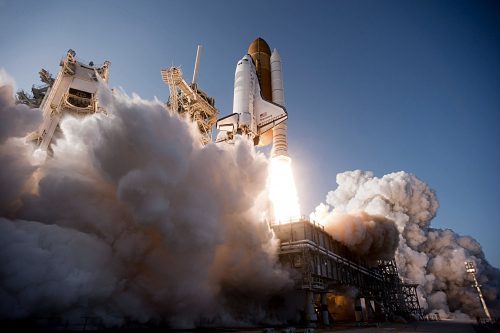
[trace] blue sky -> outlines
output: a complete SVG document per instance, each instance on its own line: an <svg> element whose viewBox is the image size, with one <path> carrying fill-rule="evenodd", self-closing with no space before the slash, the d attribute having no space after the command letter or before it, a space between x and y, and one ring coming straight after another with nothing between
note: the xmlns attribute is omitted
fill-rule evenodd
<svg viewBox="0 0 500 333"><path fill-rule="evenodd" d="M191 78L197 43L204 44L199 81L203 89L213 96L222 115L231 113L235 63L244 55L251 41L259 35L267 40L271 47L279 50L283 60L286 104L289 115L289 141L303 213L309 213L335 186L335 174L354 169L371 170L378 176L401 170L413 173L436 190L441 206L432 225L470 235L479 240L492 264L500 268L500 252L498 244L500 229L500 4L496 1L252 1L0 1L0 64L16 81L18 88L29 89L33 83L38 83L38 70L43 67L56 74L59 60L69 48L75 49L79 58L100 63L107 59L112 60L110 86L122 86L129 93L135 92L145 98L167 99L168 90L161 80L159 69L173 64L182 65L186 78Z"/></svg>

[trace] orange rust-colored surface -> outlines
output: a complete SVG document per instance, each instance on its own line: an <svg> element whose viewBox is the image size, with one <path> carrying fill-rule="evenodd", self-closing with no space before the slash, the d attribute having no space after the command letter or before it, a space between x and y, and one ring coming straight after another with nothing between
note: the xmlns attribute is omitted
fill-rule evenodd
<svg viewBox="0 0 500 333"><path fill-rule="evenodd" d="M272 101L272 93L271 78L270 61L271 51L269 46L266 41L259 37L253 41L250 45L248 49L248 53L252 58L256 67L256 70L260 85L262 98L270 102ZM272 141L272 131L268 131L259 137L260 139L258 145L263 146L270 144Z"/></svg>

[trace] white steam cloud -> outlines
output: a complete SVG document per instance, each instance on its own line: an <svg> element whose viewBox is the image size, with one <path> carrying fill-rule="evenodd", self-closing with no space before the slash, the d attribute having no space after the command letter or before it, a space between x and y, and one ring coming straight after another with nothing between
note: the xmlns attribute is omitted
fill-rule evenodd
<svg viewBox="0 0 500 333"><path fill-rule="evenodd" d="M311 216L326 225L333 237L352 247L360 246L363 250L367 245L380 238L387 246L386 254L390 254L390 249L394 244L391 232L387 232L384 228L366 228L366 221L372 220L369 215L378 216L394 221L400 238L396 253L396 260L400 274L404 278L420 284L418 289L421 306L429 312L439 312L442 317L462 318L468 316L484 316L476 291L472 287L464 266L465 261L473 261L478 271L478 277L487 303L494 314L500 309L500 271L489 264L486 260L479 243L469 236L461 236L450 230L433 229L429 227L438 209L438 202L434 191L413 175L405 172L391 173L380 178L374 177L372 173L357 170L336 175L338 188L328 193L325 204L319 205ZM369 213L365 219L359 217Z"/></svg>
<svg viewBox="0 0 500 333"><path fill-rule="evenodd" d="M232 146L222 147L210 144L202 149L195 126L167 112L159 102L150 102L118 92L101 91L101 102L108 112L81 119L66 118L62 123L63 136L53 145L54 157L40 164L33 157L33 148L21 138L40 124L40 111L14 104L11 86L0 84L0 245L0 318L9 320L53 316L79 320L82 315L100 317L106 325L120 325L126 320L140 322L165 322L174 327L189 327L201 324L258 322L269 299L291 285L290 279L277 263L277 242L262 215L268 205L266 193L267 159L255 151L252 144L242 140Z"/></svg>

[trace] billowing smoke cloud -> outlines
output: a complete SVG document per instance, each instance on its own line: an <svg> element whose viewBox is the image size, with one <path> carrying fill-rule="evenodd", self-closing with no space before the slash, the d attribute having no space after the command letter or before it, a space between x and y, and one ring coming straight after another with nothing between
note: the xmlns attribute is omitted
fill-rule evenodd
<svg viewBox="0 0 500 333"><path fill-rule="evenodd" d="M6 85L2 83L2 78L0 75L0 108L2 111L0 114L0 144L3 144L8 138L17 137L24 137L29 130L34 130L41 120L41 112L36 109L32 109L25 105L16 105L12 97L13 93L11 85Z"/></svg>
<svg viewBox="0 0 500 333"><path fill-rule="evenodd" d="M1 186L0 195L0 216L4 216L18 204L19 195L28 178L36 169L31 164L26 162L31 154L31 149L25 145L23 137L29 132L35 130L42 118L41 113L38 109L31 109L24 105L16 105L13 98L13 92L11 83L9 78L1 68L0 71L0 166L1 164L0 173Z"/></svg>
<svg viewBox="0 0 500 333"><path fill-rule="evenodd" d="M486 301L494 313L500 309L500 271L489 264L486 260L479 243L469 236L461 236L448 229L444 230L429 228L438 208L438 203L435 192L413 175L403 172L391 173L380 178L374 177L372 173L358 170L337 175L338 188L328 193L325 204L318 206L314 215L318 219L335 220L335 214L350 214L355 211L354 217L347 217L348 225L353 223L360 211L394 221L399 232L399 243L396 253L396 260L401 277L419 284L420 304L429 312L438 312L444 317L484 316L476 291L471 288L471 282L465 270L464 261L473 261L478 269L478 276ZM338 239L349 245L352 239L358 239L358 228L351 228L352 235L344 235ZM336 230L332 230L332 236L336 237ZM370 243L374 236L370 236L367 243ZM382 237L388 233L380 232ZM341 219L334 224L341 224Z"/></svg>
<svg viewBox="0 0 500 333"><path fill-rule="evenodd" d="M267 174L267 159L255 151L252 144L242 140L231 146L200 146L195 125L165 111L161 103L147 101L119 92L101 91L101 101L108 113L79 119L67 118L62 122L63 137L53 146L54 157L41 164L34 156L32 149L21 137L39 125L41 113L13 103L11 87L4 85L0 88L0 185L0 315L4 320L52 316L78 320L83 316L100 317L106 325L120 325L126 320L141 322L166 322L174 327L186 327L210 323L237 323L262 320L258 315L271 296L290 286L288 275L277 264L276 249L277 243L262 216L268 204L264 191Z"/></svg>
<svg viewBox="0 0 500 333"><path fill-rule="evenodd" d="M334 211L328 211L328 206L321 204L312 215L311 218L319 222L324 226L326 231L335 239L343 243L352 251L363 257L366 261L374 261L378 259L382 259L389 260L393 258L398 245L399 238L399 234L394 222L380 215L370 215L362 211L350 213L338 213Z"/></svg>

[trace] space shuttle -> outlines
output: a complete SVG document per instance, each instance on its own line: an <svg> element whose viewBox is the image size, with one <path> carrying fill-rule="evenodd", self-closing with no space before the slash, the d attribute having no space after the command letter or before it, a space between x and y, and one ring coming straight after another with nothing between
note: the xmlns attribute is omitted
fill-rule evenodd
<svg viewBox="0 0 500 333"><path fill-rule="evenodd" d="M284 106L269 101L273 98L264 98L262 89L271 92L271 80L266 80L262 83L269 85L269 87L261 87L261 83L258 74L260 71L256 68L261 64L255 63L251 55L247 53L237 64L235 74L233 109L233 113L218 120L216 124L217 132L216 142L224 142L233 143L237 135L245 136L252 140L255 145L265 145L270 143L269 137L272 139L272 132L268 132L279 124L285 121L288 117ZM265 43L260 37L257 41ZM267 72L270 77L270 71L267 67ZM270 50L268 53L267 57L269 60ZM269 49L266 42L267 49Z"/></svg>

